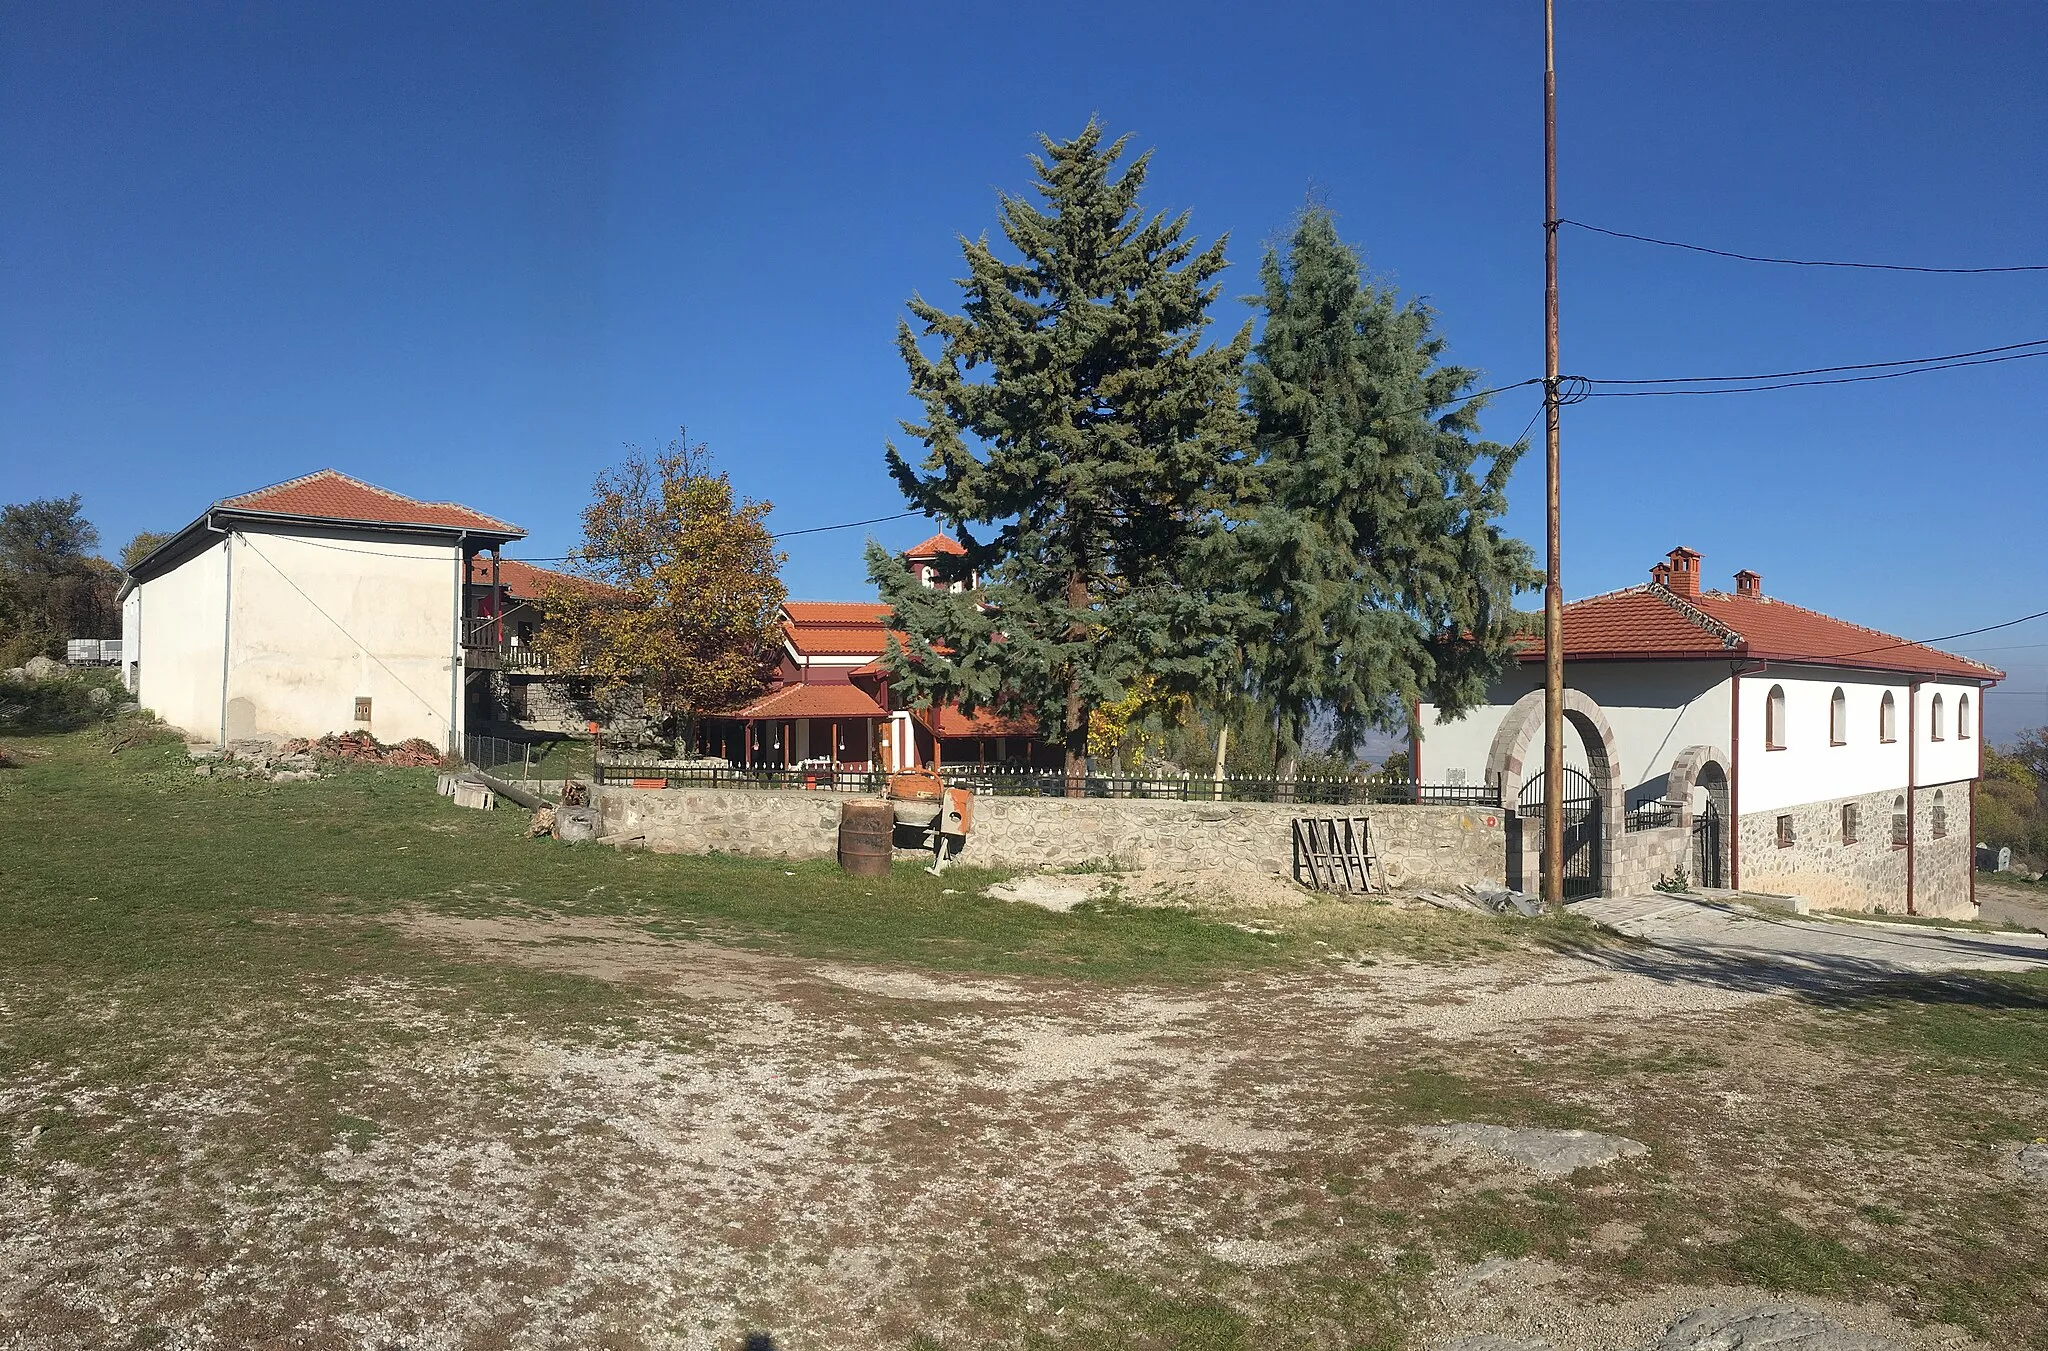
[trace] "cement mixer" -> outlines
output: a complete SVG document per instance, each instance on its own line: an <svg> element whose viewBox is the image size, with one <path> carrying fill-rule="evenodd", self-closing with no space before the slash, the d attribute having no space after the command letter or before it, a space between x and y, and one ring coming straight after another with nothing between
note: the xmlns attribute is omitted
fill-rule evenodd
<svg viewBox="0 0 2048 1351"><path fill-rule="evenodd" d="M923 832L923 843L934 851L935 863L926 870L935 876L941 875L951 857L959 852L972 828L974 794L967 788L947 787L936 775L921 769L888 775L884 797L891 803L897 824Z"/></svg>

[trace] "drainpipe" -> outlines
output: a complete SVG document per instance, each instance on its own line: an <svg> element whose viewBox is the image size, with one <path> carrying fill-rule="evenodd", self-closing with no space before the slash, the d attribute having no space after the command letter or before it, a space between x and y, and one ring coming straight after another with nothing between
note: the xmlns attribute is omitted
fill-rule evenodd
<svg viewBox="0 0 2048 1351"><path fill-rule="evenodd" d="M1917 705L1921 682L1913 682L1909 686L1908 768L1906 796L1907 837L1906 844L1906 884L1905 893L1906 915L1917 914L1915 892L1917 844Z"/></svg>
<svg viewBox="0 0 2048 1351"><path fill-rule="evenodd" d="M228 743L228 716L233 566L232 540L233 531L223 531L224 570L224 591L219 740L221 751L225 753ZM207 524L209 530L217 529L209 513Z"/></svg>
<svg viewBox="0 0 2048 1351"><path fill-rule="evenodd" d="M1731 668L1731 724L1729 751L1730 756L1728 792L1729 800L1729 819L1726 825L1729 843L1729 886L1731 890L1740 890L1740 808L1739 787L1741 776L1740 682L1743 675L1764 673L1770 666L1767 660L1748 667L1738 664Z"/></svg>
<svg viewBox="0 0 2048 1351"><path fill-rule="evenodd" d="M1972 715L1976 723L1968 730L1976 740L1976 775L1971 784L1969 794L1969 878L1968 901L1973 909L1977 907L1976 888L1977 859L1976 804L1977 789L1983 777L1982 705L1988 690L1987 686L1980 684L1978 697L1972 704Z"/></svg>

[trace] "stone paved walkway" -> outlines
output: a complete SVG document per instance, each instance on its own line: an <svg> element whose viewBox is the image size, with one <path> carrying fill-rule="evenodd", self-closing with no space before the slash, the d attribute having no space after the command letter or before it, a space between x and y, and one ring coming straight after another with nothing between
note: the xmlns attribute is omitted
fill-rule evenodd
<svg viewBox="0 0 2048 1351"><path fill-rule="evenodd" d="M1655 894L1576 902L1567 907L1573 913L1665 949L1716 959L1789 963L1826 973L1850 975L1974 970L2024 970L2048 967L2048 937L2033 933L1992 933L1885 922L1794 917L1744 905L1740 901Z"/></svg>

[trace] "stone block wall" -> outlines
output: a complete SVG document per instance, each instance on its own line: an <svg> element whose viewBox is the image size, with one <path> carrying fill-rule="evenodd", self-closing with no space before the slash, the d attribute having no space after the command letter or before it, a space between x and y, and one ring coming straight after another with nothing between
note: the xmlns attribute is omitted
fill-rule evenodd
<svg viewBox="0 0 2048 1351"><path fill-rule="evenodd" d="M1742 888L1803 896L1817 908L1904 914L1906 905L1906 848L1893 844L1893 805L1903 788L1743 815L1737 824ZM1843 807L1853 802L1859 809L1858 837L1852 844L1842 841ZM1778 817L1791 816L1794 840L1788 847L1778 844Z"/></svg>
<svg viewBox="0 0 2048 1351"><path fill-rule="evenodd" d="M1920 789L1916 794L1915 878L1914 909L1917 914L1938 917L1973 919L1978 916L1970 898L1974 847L1970 832L1970 781ZM1936 792L1941 793L1941 825L1945 833L1937 835Z"/></svg>
<svg viewBox="0 0 2048 1351"><path fill-rule="evenodd" d="M1690 828L1674 825L1624 833L1611 852L1613 875L1605 889L1608 894L1618 896L1638 895L1652 891L1658 881L1683 869L1694 884L1692 860L1692 836Z"/></svg>
<svg viewBox="0 0 2048 1351"><path fill-rule="evenodd" d="M1226 870L1288 874L1292 866L1291 821L1320 813L1317 808L1292 805L1098 799L982 798L976 801L974 830L961 857L964 862L1011 869L1067 868L1108 863L1135 868ZM842 794L824 792L699 789L642 789L608 786L595 790L604 834L640 833L654 851L820 859L835 855ZM1387 881L1395 885L1452 885L1505 880L1505 834L1499 810L1467 807L1391 806L1350 810L1367 818Z"/></svg>

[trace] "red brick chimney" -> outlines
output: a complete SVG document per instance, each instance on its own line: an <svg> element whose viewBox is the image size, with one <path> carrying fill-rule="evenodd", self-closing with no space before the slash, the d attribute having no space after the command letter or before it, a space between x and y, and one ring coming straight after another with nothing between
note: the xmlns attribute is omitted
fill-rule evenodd
<svg viewBox="0 0 2048 1351"><path fill-rule="evenodd" d="M1650 576L1653 584L1662 587L1668 588L1670 584L1671 569L1668 563L1661 562L1651 567Z"/></svg>
<svg viewBox="0 0 2048 1351"><path fill-rule="evenodd" d="M1672 550L1667 557L1668 579L1664 583L1675 595L1695 599L1699 594L1699 568L1703 555L1682 546Z"/></svg>
<svg viewBox="0 0 2048 1351"><path fill-rule="evenodd" d="M1745 569L1734 574L1738 596L1755 599L1761 598L1761 575L1753 570Z"/></svg>

